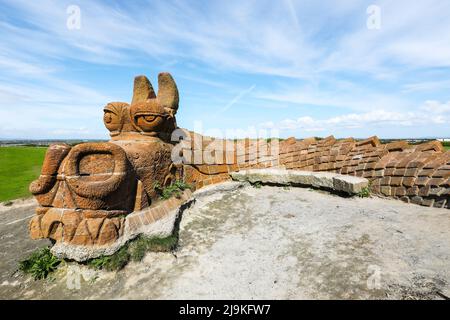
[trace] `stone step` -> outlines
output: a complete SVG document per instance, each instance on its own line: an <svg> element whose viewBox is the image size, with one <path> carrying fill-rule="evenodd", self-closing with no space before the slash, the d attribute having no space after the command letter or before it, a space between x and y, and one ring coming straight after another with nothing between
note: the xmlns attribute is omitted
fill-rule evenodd
<svg viewBox="0 0 450 320"><path fill-rule="evenodd" d="M242 181L247 181L251 183L255 183L259 182L265 184L290 185L299 185L317 188L329 189L350 194L357 194L369 186L369 181L365 178L350 176L327 172L316 172L295 170L279 169L249 169L230 173L233 180Z"/></svg>

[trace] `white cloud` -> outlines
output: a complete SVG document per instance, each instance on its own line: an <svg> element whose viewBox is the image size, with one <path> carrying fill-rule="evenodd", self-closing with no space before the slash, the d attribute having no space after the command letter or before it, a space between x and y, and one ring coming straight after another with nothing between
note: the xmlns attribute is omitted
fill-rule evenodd
<svg viewBox="0 0 450 320"><path fill-rule="evenodd" d="M446 1L386 1L377 1L377 4L381 10L381 30L371 30L364 28L356 29L340 38L337 46L333 53L327 57L322 65L322 70L357 70L369 72L376 76L383 73L399 75L401 71L411 68L441 67L450 66L450 49L448 45L450 41L450 22L446 17L450 7L450 3ZM395 65L396 69L391 68Z"/></svg>
<svg viewBox="0 0 450 320"><path fill-rule="evenodd" d="M425 102L425 103L420 109L425 113L426 113L434 115L450 116L450 101L446 102L448 103L444 103L434 100L429 100Z"/></svg>
<svg viewBox="0 0 450 320"><path fill-rule="evenodd" d="M350 129L370 127L390 126L394 127L399 126L408 127L420 125L443 124L450 124L450 102L445 103L441 103L437 101L428 101L420 108L421 112L396 112L384 110L376 110L363 113L352 113L324 119L315 119L311 117L300 117L296 119L284 119L278 123L270 122L262 123L261 126L268 128L277 128L281 130L299 130L309 132L331 131L341 129Z"/></svg>
<svg viewBox="0 0 450 320"><path fill-rule="evenodd" d="M403 89L402 91L407 93L414 92L430 92L438 90L450 90L450 80L438 80L434 81L425 81L410 83L403 85Z"/></svg>
<svg viewBox="0 0 450 320"><path fill-rule="evenodd" d="M375 77L393 72L389 67L392 63L404 64L414 67L450 66L450 23L446 14L450 9L450 4L445 1L417 2L399 1L379 1L382 21L381 30L367 30L365 21L367 17L365 5L357 1L335 1L315 6L310 2L286 0L281 3L269 1L213 1L197 6L182 2L151 2L146 5L129 3L116 6L100 2L78 1L81 12L82 26L80 30L67 30L66 25L67 14L65 10L71 2L8 0L10 6L19 9L30 25L37 25L36 29L22 29L3 22L2 27L7 27L10 36L3 37L3 42L29 52L34 50L36 54L59 55L99 63L136 64L132 51L154 57L164 57L193 58L216 67L249 72L299 77L335 70L360 70L372 72ZM335 30L335 24L342 28ZM333 37L328 36L333 31Z"/></svg>
<svg viewBox="0 0 450 320"><path fill-rule="evenodd" d="M254 96L259 99L299 105L309 105L334 109L349 109L357 111L362 111L385 108L388 105L391 109L400 110L405 110L411 106L410 102L404 98L385 93L381 93L368 87L355 83L345 82L331 78L324 81L320 81L315 85L305 84L307 85L289 85L268 91L268 90L256 92Z"/></svg>
<svg viewBox="0 0 450 320"><path fill-rule="evenodd" d="M89 88L89 79L82 86L79 81L67 78L69 73L81 64L87 75L94 71L90 68L108 65L127 66L140 66L151 61L156 69L183 70L184 78L218 88L244 87L254 83L258 86L242 104L253 105L264 100L260 107L292 104L331 108L342 115L323 120L314 116L285 121L281 124L287 128L301 127L307 130L323 131L335 125L356 128L366 124L391 127L394 121L403 126L411 126L415 123L447 123L447 114L421 114L438 109L447 109L446 105L430 103L419 109L420 102L427 99L448 100L449 96L434 94L449 88L448 76L420 78L422 70L450 67L450 21L447 16L450 9L450 2L433 0L429 2L391 1L382 0L375 3L381 7L381 30L366 29L366 4L356 0L320 2L286 0L282 2L256 0L246 1L205 1L200 4L177 1L122 2L113 4L99 1L76 1L81 8L81 30L68 30L66 26L67 8L73 1L48 1L4 0L5 16L12 13L11 17L0 22L0 109L10 108L16 112L0 110L19 120L20 112L32 112L36 127L43 126L56 133L55 117L60 115L77 119L68 120L73 130L81 127L86 118L94 114L101 127L101 118L96 115L100 105L117 98L112 90L103 92ZM241 83L217 81L214 76L220 73L248 77ZM206 105L213 103L207 93L195 93L198 103ZM429 95L418 97L407 96L425 92ZM207 68L209 77L201 77ZM267 119L273 119L272 115L267 110ZM399 87L398 91L385 89ZM238 114L238 108L229 108ZM0 126L7 125L2 118ZM196 66L185 71L188 65ZM56 110L55 105L65 106ZM298 81L307 82L297 86Z"/></svg>

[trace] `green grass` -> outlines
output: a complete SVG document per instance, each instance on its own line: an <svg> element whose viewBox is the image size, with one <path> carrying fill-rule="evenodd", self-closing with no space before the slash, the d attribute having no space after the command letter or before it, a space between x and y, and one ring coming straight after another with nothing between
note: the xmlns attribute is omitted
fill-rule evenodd
<svg viewBox="0 0 450 320"><path fill-rule="evenodd" d="M370 189L368 187L364 187L357 195L361 198L371 197L370 196Z"/></svg>
<svg viewBox="0 0 450 320"><path fill-rule="evenodd" d="M155 191L160 195L160 199L166 200L172 197L173 196L178 197L176 198L180 197L182 192L187 189L191 189L191 186L182 181L176 181L169 186L162 188L159 183L155 183L154 188Z"/></svg>
<svg viewBox="0 0 450 320"><path fill-rule="evenodd" d="M91 267L98 270L118 271L125 267L130 261L134 261L138 262L142 260L147 252L151 251L154 252L169 252L175 250L178 242L178 235L176 233L165 238L151 238L141 235L135 239L126 244L114 254L109 256L102 256L89 260L86 264Z"/></svg>
<svg viewBox="0 0 450 320"><path fill-rule="evenodd" d="M154 252L169 252L175 250L178 242L178 238L177 235L172 235L165 238L152 238L141 235L136 239L129 244L129 251L131 260L136 261L141 261L147 252L151 251Z"/></svg>
<svg viewBox="0 0 450 320"><path fill-rule="evenodd" d="M130 255L128 252L128 246L126 245L110 256L103 256L90 260L87 264L95 269L104 269L110 271L118 271L122 269L128 263L130 259Z"/></svg>
<svg viewBox="0 0 450 320"><path fill-rule="evenodd" d="M39 176L42 163L45 155L46 149L45 147L18 147L0 147L0 202L25 197L30 196L28 189L30 183Z"/></svg>
<svg viewBox="0 0 450 320"><path fill-rule="evenodd" d="M19 263L19 270L27 274L32 275L35 280L41 279L45 279L49 274L56 270L58 266L62 261L51 253L49 248L41 248L43 249L38 249L31 254L28 258L24 260Z"/></svg>
<svg viewBox="0 0 450 320"><path fill-rule="evenodd" d="M147 237L143 235L138 236L137 238L127 243L115 253L109 256L102 256L90 260L84 263L97 270L118 271L124 268L130 261L134 261L138 262L142 260L147 252L170 252L176 249L178 241L178 225L174 234L164 238ZM30 274L35 280L44 279L50 274L56 270L63 261L59 259L51 253L50 248L46 247L34 251L28 258L19 262L19 270L26 274Z"/></svg>
<svg viewBox="0 0 450 320"><path fill-rule="evenodd" d="M252 184L253 187L258 189L262 187L262 183L260 181L256 181L256 182Z"/></svg>

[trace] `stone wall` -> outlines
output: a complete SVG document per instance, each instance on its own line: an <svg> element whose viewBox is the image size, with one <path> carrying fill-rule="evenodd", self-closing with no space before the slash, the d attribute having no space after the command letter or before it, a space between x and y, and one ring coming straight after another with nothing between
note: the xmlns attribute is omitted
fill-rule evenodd
<svg viewBox="0 0 450 320"><path fill-rule="evenodd" d="M377 137L372 137L362 141L357 141L352 138L338 140L332 136L319 140L312 138L300 140L293 138L281 141L259 141L248 139L235 141L213 140L206 138L200 144L192 142L190 146L184 149L184 153L192 164L184 166L184 179L198 188L215 183L230 180L230 172L246 169L281 167L288 169L314 171L325 171L367 178L370 182L370 188L373 193L398 199L417 204L442 208L450 208L450 152L445 152L440 142L433 141L417 145L411 145L404 141L382 144ZM205 164L205 159L200 157L202 150L209 157L218 160L218 164ZM197 165L193 160L197 156ZM276 154L270 152L277 149ZM280 145L274 147L275 142Z"/></svg>
<svg viewBox="0 0 450 320"><path fill-rule="evenodd" d="M445 152L440 142L434 141L417 145L410 145L404 141L381 144L376 136L362 141L355 141L354 139L336 140L333 136L319 141L311 140L298 141L291 139L281 142L280 155L280 163L288 168L318 171L328 171L367 178L370 182L370 188L373 193L398 198L404 201L429 206L450 208L450 152Z"/></svg>

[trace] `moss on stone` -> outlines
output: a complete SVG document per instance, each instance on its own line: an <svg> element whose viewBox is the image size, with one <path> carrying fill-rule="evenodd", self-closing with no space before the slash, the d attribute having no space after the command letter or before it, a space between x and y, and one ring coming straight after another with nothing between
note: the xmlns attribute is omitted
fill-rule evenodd
<svg viewBox="0 0 450 320"><path fill-rule="evenodd" d="M168 252L172 251L177 247L178 237L174 235L164 238L152 238L146 237L141 235L136 239L129 244L129 251L131 260L136 261L141 261L145 255L147 251L158 252Z"/></svg>
<svg viewBox="0 0 450 320"><path fill-rule="evenodd" d="M112 255L108 256L101 256L97 258L92 259L87 262L87 265L92 267L98 270L102 269L110 271L117 271L122 269L129 262L130 256L128 252L128 245L122 246L122 248Z"/></svg>
<svg viewBox="0 0 450 320"><path fill-rule="evenodd" d="M137 262L142 260L147 252L169 252L175 250L178 242L178 236L175 234L164 238L148 237L141 235L126 244L118 251L112 255L108 256L102 256L90 260L86 262L87 265L97 270L118 271L122 269L131 261L135 261Z"/></svg>

